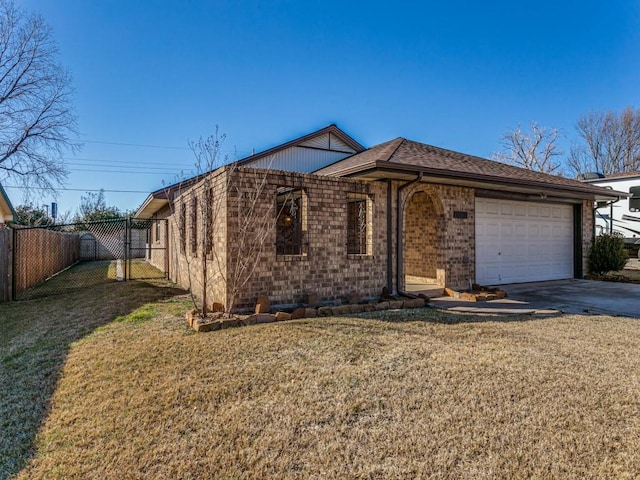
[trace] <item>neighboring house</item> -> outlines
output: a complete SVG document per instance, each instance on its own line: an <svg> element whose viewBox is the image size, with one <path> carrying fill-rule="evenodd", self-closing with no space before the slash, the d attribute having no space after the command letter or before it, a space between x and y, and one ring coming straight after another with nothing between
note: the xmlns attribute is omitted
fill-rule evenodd
<svg viewBox="0 0 640 480"><path fill-rule="evenodd" d="M600 174L590 174L584 175L582 181L586 183L614 190L628 194L628 196L618 197L612 201L596 203L595 216L595 231L596 235L615 232L623 236L626 243L640 246L640 171L613 174L606 177Z"/></svg>
<svg viewBox="0 0 640 480"><path fill-rule="evenodd" d="M6 224L14 222L17 216L15 211L6 193L1 184L0 185L0 226L6 225Z"/></svg>
<svg viewBox="0 0 640 480"><path fill-rule="evenodd" d="M239 307L252 305L259 293L267 293L277 303L299 302L306 293L316 292L324 300L344 297L353 291L363 295L379 293L384 286L391 292L417 291L429 286L467 288L474 282L489 285L583 277L593 230L593 201L615 200L619 193L566 178L543 174L400 138L366 149L333 124L323 129L239 161L235 164L152 193L135 214L139 218L168 218L169 233L157 231L152 239L157 247L167 242L169 277L200 295L203 287L196 276L203 258L210 267L216 262L220 277L229 275L243 255L234 249L243 231L238 218L254 185L264 186L254 213L257 224L264 216L274 219L257 259L258 267L236 299ZM208 234L200 224L203 203L209 198L202 188L204 182L225 198L224 212L209 244L219 262L210 261L212 252L201 252L199 239ZM223 281L207 282L207 299L228 304L229 294ZM164 269L161 258L157 258L156 265Z"/></svg>
<svg viewBox="0 0 640 480"><path fill-rule="evenodd" d="M8 223L12 223L17 217L14 209L6 193L0 183L0 301L5 301L11 298L12 285L11 280L11 258L12 253L10 248L11 240L10 231L5 228Z"/></svg>

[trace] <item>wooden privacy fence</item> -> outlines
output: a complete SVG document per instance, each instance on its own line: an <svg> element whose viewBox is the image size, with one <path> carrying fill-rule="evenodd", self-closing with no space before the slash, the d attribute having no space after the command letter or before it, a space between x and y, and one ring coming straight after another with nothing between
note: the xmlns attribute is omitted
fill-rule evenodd
<svg viewBox="0 0 640 480"><path fill-rule="evenodd" d="M7 301L11 299L12 287L11 274L12 276L12 231L7 228L0 228L0 301Z"/></svg>
<svg viewBox="0 0 640 480"><path fill-rule="evenodd" d="M55 274L79 261L80 257L80 239L77 233L61 232L39 228L29 228L25 229L17 229L14 234L19 236L19 241L14 242L14 274L13 278L14 288L14 293L17 294L31 287L40 283Z"/></svg>

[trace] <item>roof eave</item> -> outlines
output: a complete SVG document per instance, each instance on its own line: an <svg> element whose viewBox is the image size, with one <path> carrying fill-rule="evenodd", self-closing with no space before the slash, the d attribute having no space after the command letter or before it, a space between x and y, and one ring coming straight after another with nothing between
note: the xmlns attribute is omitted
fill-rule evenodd
<svg viewBox="0 0 640 480"><path fill-rule="evenodd" d="M533 189L549 189L574 193L586 199L606 200L629 197L628 194L593 186L583 188L571 186L555 185L543 182L526 181L480 174L471 174L467 172L458 172L411 165L391 164L387 161L377 160L332 173L330 176L347 176L352 177L379 171L390 172L424 174L434 177L474 181L493 185L498 184L505 186L522 187Z"/></svg>

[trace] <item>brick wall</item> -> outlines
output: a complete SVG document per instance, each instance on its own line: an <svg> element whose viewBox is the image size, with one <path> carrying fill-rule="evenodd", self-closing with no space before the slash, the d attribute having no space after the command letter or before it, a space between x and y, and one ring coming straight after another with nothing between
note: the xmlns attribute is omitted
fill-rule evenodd
<svg viewBox="0 0 640 480"><path fill-rule="evenodd" d="M240 193L255 190L255 185L262 185L263 194L258 207L252 216L257 219L266 218L271 220L255 269L247 282L238 294L238 306L252 305L259 292L266 292L275 303L291 303L301 301L305 293L316 292L322 299L335 299L344 297L353 291L363 295L379 293L386 284L386 184L378 182L365 183L343 178L327 177L287 172L240 168L232 173L231 185L239 185ZM278 255L276 251L276 230L273 226L276 218L275 204L276 192L284 187L302 188L305 196L302 227L302 233L305 243L302 255ZM347 203L352 193L365 194L371 199L371 214L368 219L368 229L372 238L371 255L355 255L347 253ZM229 216L228 231L230 239L237 238L243 223L243 212L237 208L238 193L229 196L229 210L237 213ZM229 270L232 271L239 257L244 254L235 242L229 241ZM258 230L264 227L265 223L259 223Z"/></svg>
<svg viewBox="0 0 640 480"><path fill-rule="evenodd" d="M446 227L445 236L445 243L446 259L444 268L446 272L446 286L454 288L468 288L470 280L475 281L475 192L471 188L451 186L437 186L436 188L442 199ZM456 218L456 211L467 216L461 218Z"/></svg>
<svg viewBox="0 0 640 480"><path fill-rule="evenodd" d="M409 275L425 276L417 272L423 271L434 273L437 285L455 288L467 287L470 279L475 280L475 198L473 189L464 187L420 183L408 188L402 195L405 206L404 219L404 239L405 273ZM404 285L400 285L400 290L404 289ZM460 219L454 212L459 212ZM394 188L399 188L397 183Z"/></svg>
<svg viewBox="0 0 640 480"><path fill-rule="evenodd" d="M593 214L594 202L589 200L583 200L582 205L582 237L583 269L583 274L588 274L588 258L589 252L593 239L594 231Z"/></svg>
<svg viewBox="0 0 640 480"><path fill-rule="evenodd" d="M167 218L167 247L169 278L179 285L190 290L201 303L206 286L207 296L206 302L209 307L214 302L224 303L226 298L226 285L223 279L226 274L227 262L227 174L224 168L218 170L203 180L185 189L178 189L174 194L174 200L171 206L164 209L158 213L158 218ZM180 214L183 205L186 205L186 211L189 216L194 197L198 201L198 225L194 225L187 216L184 232L181 227ZM211 215L211 225L209 232L212 238L212 247L209 252L205 252L203 241L206 231L205 216ZM196 234L195 241L197 248L194 253L191 248L194 229ZM156 244L160 248L165 242L164 233ZM209 197L205 192L209 190L213 191Z"/></svg>

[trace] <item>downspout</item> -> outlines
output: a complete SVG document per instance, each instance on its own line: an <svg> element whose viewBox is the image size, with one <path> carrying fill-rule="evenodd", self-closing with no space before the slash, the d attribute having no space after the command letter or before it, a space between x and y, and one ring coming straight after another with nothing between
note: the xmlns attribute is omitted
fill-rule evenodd
<svg viewBox="0 0 640 480"><path fill-rule="evenodd" d="M419 172L417 177L413 180L398 187L397 196L397 247L396 270L397 276L396 280L397 284L397 293L403 295L411 296L404 291L400 291L400 287L404 273L403 254L404 256L403 241L403 219L404 205L402 201L402 192L407 188L421 181L423 177L423 172Z"/></svg>
<svg viewBox="0 0 640 480"><path fill-rule="evenodd" d="M393 260L392 231L392 180L387 178L387 206L386 210L387 214L387 255L387 290L390 294L393 290Z"/></svg>

